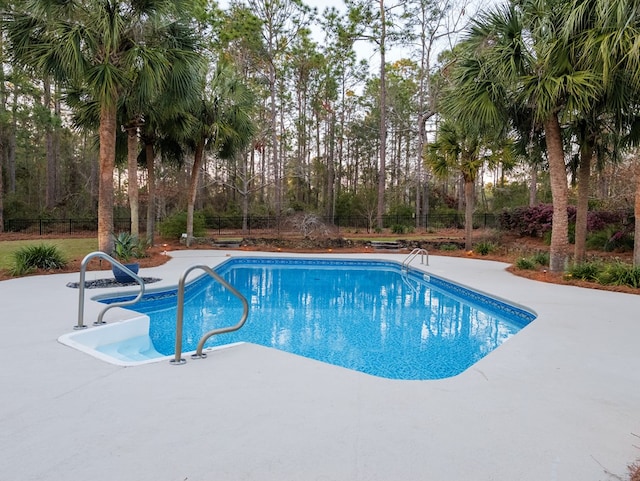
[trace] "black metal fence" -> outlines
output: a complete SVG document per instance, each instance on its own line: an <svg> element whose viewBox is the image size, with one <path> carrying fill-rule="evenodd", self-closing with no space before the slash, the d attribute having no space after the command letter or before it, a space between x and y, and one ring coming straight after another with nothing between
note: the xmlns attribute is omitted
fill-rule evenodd
<svg viewBox="0 0 640 481"><path fill-rule="evenodd" d="M47 218L43 219L4 219L4 232L17 232L34 235L70 235L86 233L97 232L98 228L98 219L51 219ZM130 230L130 219L114 219L114 227L117 232Z"/></svg>
<svg viewBox="0 0 640 481"><path fill-rule="evenodd" d="M336 229L338 233L342 230L357 230L365 232L378 232L374 219L364 216L340 216L333 219L316 215L299 213L291 216L248 216L247 221L248 234L257 231L293 232L299 230L301 221L312 219L316 224ZM4 232L17 232L34 235L76 235L97 232L98 219L4 219ZM423 229L464 228L464 214L430 214L421 219L420 225L417 229L415 216L391 215L383 215L383 228L390 229L396 233L407 233ZM241 216L223 216L207 215L206 220L206 228L215 232L219 235L225 231L242 231L243 220ZM473 228L491 228L498 227L497 214L482 213L473 215ZM126 218L114 219L115 232L128 231L130 227L130 220ZM143 224L140 230L144 230Z"/></svg>

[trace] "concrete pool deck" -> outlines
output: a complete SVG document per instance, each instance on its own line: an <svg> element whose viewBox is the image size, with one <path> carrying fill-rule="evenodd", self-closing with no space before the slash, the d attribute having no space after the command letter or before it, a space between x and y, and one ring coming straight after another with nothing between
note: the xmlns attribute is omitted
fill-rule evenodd
<svg viewBox="0 0 640 481"><path fill-rule="evenodd" d="M506 273L504 263L431 255L429 267L413 266L530 308L539 315L535 322L459 376L438 381L395 381L375 377L248 343L214 352L205 360L190 360L183 366L171 366L167 361L126 368L109 364L57 342L58 336L70 332L77 321L78 291L65 285L78 280L78 274L38 276L0 282L0 389L0 478L8 480L159 481L240 480L531 481L627 479L627 464L640 457L640 296L540 283ZM163 266L141 270L141 275L163 278L151 288L175 285L180 274L192 264L213 265L244 252L199 250L172 252L173 259ZM90 324L101 308L89 298L114 289L86 290L85 323ZM329 255L336 258L350 257L403 260L407 254ZM115 308L104 317L108 322L135 315ZM112 276L104 271L87 273L87 280Z"/></svg>

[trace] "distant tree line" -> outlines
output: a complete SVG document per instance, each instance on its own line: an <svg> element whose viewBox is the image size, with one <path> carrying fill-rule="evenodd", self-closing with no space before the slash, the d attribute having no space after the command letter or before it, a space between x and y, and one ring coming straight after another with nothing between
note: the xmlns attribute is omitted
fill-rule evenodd
<svg viewBox="0 0 640 481"><path fill-rule="evenodd" d="M98 217L99 248L110 252L115 218L129 217L134 235L140 223L152 243L156 222L177 211L187 211L187 233L193 234L193 214L199 210L242 217L242 228L247 229L250 215L284 217L296 212L312 212L335 223L343 216L366 216L376 227L384 227L383 217L396 214L411 217L415 228L424 227L429 214L461 212L466 219L468 243L475 213L552 202L551 269L560 270L569 256L567 205L576 204L574 259L584 258L588 209L634 208L640 216L640 190L628 181L636 178L639 57L633 42L639 35L638 10L633 2L570 0L513 1L474 13L470 5L457 0L366 1L346 0L344 12L330 7L319 13L298 0L236 0L224 9L206 0L173 0L164 2L32 0L17 2L3 0L0 45L0 220L24 217ZM372 59L358 59L356 49L366 43L373 53ZM389 60L389 52L400 45L407 58Z"/></svg>

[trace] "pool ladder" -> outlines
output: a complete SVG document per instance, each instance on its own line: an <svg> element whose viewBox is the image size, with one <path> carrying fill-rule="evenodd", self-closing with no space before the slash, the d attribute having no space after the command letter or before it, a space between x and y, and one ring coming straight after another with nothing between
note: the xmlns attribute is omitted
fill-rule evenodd
<svg viewBox="0 0 640 481"><path fill-rule="evenodd" d="M204 271L221 284L241 301L243 305L243 313L240 320L236 325L232 326L214 329L204 334L199 341L197 346L196 353L191 356L194 359L205 358L206 354L203 351L205 342L212 336L235 331L241 328L245 323L248 316L249 307L246 298L236 289L209 267L205 265L194 265L183 272L180 278L178 288L176 326L176 336L175 357L169 362L173 365L181 365L186 363L186 360L181 357L182 353L183 322L184 302L184 294L186 278L190 272L196 269L200 269Z"/></svg>
<svg viewBox="0 0 640 481"><path fill-rule="evenodd" d="M246 298L236 289L209 267L204 265L194 265L184 271L179 280L177 302L176 329L176 340L175 357L170 362L174 365L180 365L187 362L182 357L183 318L184 308L184 296L186 277L195 269L203 270L237 297L243 303L243 313L241 319L236 325L212 330L204 334L198 343L196 353L192 355L192 359L205 358L207 354L203 353L204 343L212 336L235 331L241 328L245 323L248 316L249 307ZM106 306L99 314L97 320L92 324L97 325L107 324L103 319L106 312L113 308L130 306L141 300L145 292L145 287L143 279L109 255L101 251L97 251L89 254L82 260L80 269L78 321L74 329L78 330L88 327L84 322L84 297L86 270L89 261L97 257L106 260L119 267L133 278L139 284L140 288L138 295L131 300L113 303Z"/></svg>
<svg viewBox="0 0 640 481"><path fill-rule="evenodd" d="M416 287L411 283L409 282L408 275L409 271L409 267L411 263L419 254L421 262L421 264L429 266L428 252L422 248L415 248L403 261L401 267L401 273L403 281L416 293L418 292ZM425 262L425 257L426 259L426 265Z"/></svg>
<svg viewBox="0 0 640 481"><path fill-rule="evenodd" d="M106 323L103 319L106 312L111 309L117 307L124 307L132 305L138 302L143 297L145 290L144 281L135 273L109 255L101 251L98 251L87 254L82 261L80 269L79 292L78 319L77 325L73 326L76 331L87 327L84 323L84 297L86 270L89 261L95 258L100 258L108 261L119 268L134 279L140 285L140 290L137 296L131 300L113 303L106 306L99 314L97 319L92 325L102 325Z"/></svg>

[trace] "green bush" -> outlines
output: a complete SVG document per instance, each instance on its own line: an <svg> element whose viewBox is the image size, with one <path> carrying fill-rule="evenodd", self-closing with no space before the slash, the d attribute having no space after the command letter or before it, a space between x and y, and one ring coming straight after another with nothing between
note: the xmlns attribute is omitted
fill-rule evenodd
<svg viewBox="0 0 640 481"><path fill-rule="evenodd" d="M587 236L586 247L593 250L627 252L633 251L633 236L627 230L618 228L614 226L607 227L608 228L591 233Z"/></svg>
<svg viewBox="0 0 640 481"><path fill-rule="evenodd" d="M526 270L535 270L537 266L536 262L531 258L527 258L521 257L523 258L519 258L516 262L515 265L517 269Z"/></svg>
<svg viewBox="0 0 640 481"><path fill-rule="evenodd" d="M603 269L603 264L599 262L583 262L572 265L565 273L573 278L588 281L597 281L599 276Z"/></svg>
<svg viewBox="0 0 640 481"><path fill-rule="evenodd" d="M598 274L597 279L598 282L604 285L627 286L634 288L640 288L640 267L635 267L631 265L620 262L613 262L605 265L602 271Z"/></svg>
<svg viewBox="0 0 640 481"><path fill-rule="evenodd" d="M544 251L540 251L536 253L532 256L532 260L537 264L541 266L545 266L549 265L550 260L550 256L548 252Z"/></svg>
<svg viewBox="0 0 640 481"><path fill-rule="evenodd" d="M162 237L180 239L182 234L186 233L187 213L185 212L178 212L168 217L159 224L159 232ZM193 230L193 237L203 237L206 231L205 229L206 221L205 216L200 212L194 213Z"/></svg>
<svg viewBox="0 0 640 481"><path fill-rule="evenodd" d="M400 224L394 224L391 228L391 232L395 234L404 234L408 231L407 226Z"/></svg>
<svg viewBox="0 0 640 481"><path fill-rule="evenodd" d="M477 243L474 247L474 251L484 256L492 253L495 252L498 246L494 243L490 241L482 241Z"/></svg>
<svg viewBox="0 0 640 481"><path fill-rule="evenodd" d="M67 261L57 247L53 245L40 244L38 245L26 246L13 253L14 266L10 271L11 275L18 276L32 272L38 269L52 270L61 269L67 265Z"/></svg>
<svg viewBox="0 0 640 481"><path fill-rule="evenodd" d="M444 251L452 251L459 250L459 248L456 244L452 244L448 243L449 244L442 244L439 246L439 250Z"/></svg>

